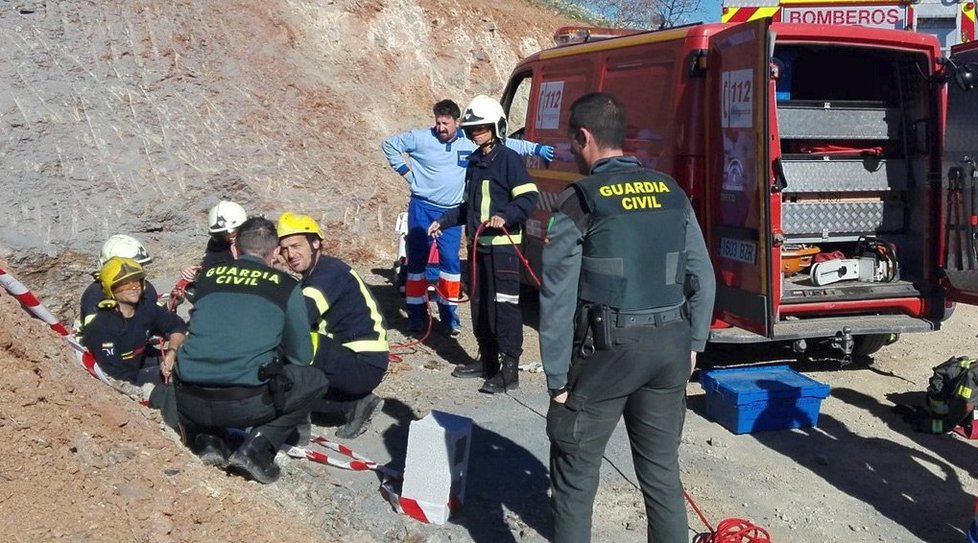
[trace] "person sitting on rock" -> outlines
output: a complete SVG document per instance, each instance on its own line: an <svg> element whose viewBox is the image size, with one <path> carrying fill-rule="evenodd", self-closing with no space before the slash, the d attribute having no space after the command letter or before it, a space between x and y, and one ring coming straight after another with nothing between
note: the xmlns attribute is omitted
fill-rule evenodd
<svg viewBox="0 0 978 543"><path fill-rule="evenodd" d="M328 381L327 400L338 403L347 416L347 423L335 433L338 438L354 439L365 431L371 418L383 401L372 393L385 375L389 359L389 348L386 328L376 300L360 276L340 259L326 255L322 250L323 232L315 220L306 215L286 212L279 218L277 228L283 259L293 271L300 274L311 328L315 354L314 365L324 373ZM331 411L317 407L315 411ZM324 407L330 403L320 403Z"/></svg>
<svg viewBox="0 0 978 543"><path fill-rule="evenodd" d="M175 351L183 343L187 328L185 322L175 314L145 298L145 273L141 265L134 259L115 256L108 259L99 271L103 297L94 316L85 327L82 343L91 352L99 366L109 377L140 386L144 384L159 384L169 377L175 362ZM168 343L161 359L147 356L147 340L154 335L162 336Z"/></svg>
<svg viewBox="0 0 978 543"><path fill-rule="evenodd" d="M102 245L98 262L99 270L111 257L123 257L133 259L141 265L151 262L152 258L142 243L129 235L117 234L108 238ZM79 331L83 331L85 326L96 316L98 303L103 300L104 294L98 270L91 273L94 280L84 291L81 298L80 324ZM149 281L144 280L143 298L147 303L156 304L158 297L157 291Z"/></svg>

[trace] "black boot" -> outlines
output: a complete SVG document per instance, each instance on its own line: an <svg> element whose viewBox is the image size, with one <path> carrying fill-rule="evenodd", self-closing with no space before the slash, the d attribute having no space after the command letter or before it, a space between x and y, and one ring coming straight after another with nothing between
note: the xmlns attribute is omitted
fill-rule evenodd
<svg viewBox="0 0 978 543"><path fill-rule="evenodd" d="M518 358L512 357L502 352L499 356L500 369L496 375L491 378L486 380L480 388L480 392L492 394L500 393L519 388L518 366L519 362Z"/></svg>
<svg viewBox="0 0 978 543"><path fill-rule="evenodd" d="M202 433L195 436L193 447L193 451L200 459L204 465L221 467L225 467L229 454L229 450L224 440L218 435Z"/></svg>
<svg viewBox="0 0 978 543"><path fill-rule="evenodd" d="M348 415L346 424L335 432L336 437L343 439L354 439L362 434L367 428L372 417L381 406L383 401L382 399L371 393L357 401Z"/></svg>
<svg viewBox="0 0 978 543"><path fill-rule="evenodd" d="M259 433L252 436L235 451L228 460L227 469L244 475L258 482L265 484L271 483L278 479L281 469L276 465L274 460L276 452L274 445L263 434Z"/></svg>
<svg viewBox="0 0 978 543"><path fill-rule="evenodd" d="M479 354L477 359L467 364L461 364L456 366L451 375L458 378L478 378L487 379L493 376L498 370L498 361L492 353L486 349L480 349Z"/></svg>

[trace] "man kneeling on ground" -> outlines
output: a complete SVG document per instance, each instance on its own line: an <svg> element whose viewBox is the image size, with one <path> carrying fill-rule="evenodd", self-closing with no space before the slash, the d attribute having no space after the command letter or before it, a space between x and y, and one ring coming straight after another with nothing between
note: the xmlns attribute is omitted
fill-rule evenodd
<svg viewBox="0 0 978 543"><path fill-rule="evenodd" d="M205 464L225 467L262 483L275 482L280 472L274 461L276 451L297 427L306 421L315 400L323 395L326 384L325 375L311 364L313 354L305 303L298 283L285 273L271 267L279 253L275 224L263 218L250 218L240 226L235 242L241 257L233 262L219 263L201 270L197 278L196 306L191 322L189 336L178 353L176 399L186 442ZM229 456L228 446L223 436L226 428L249 428L250 432L245 441Z"/></svg>
<svg viewBox="0 0 978 543"><path fill-rule="evenodd" d="M339 404L346 415L346 424L335 432L340 439L354 439L366 430L373 415L380 408L382 400L372 393L385 375L389 359L387 332L376 300L360 276L342 260L323 254L322 245L324 234L318 223L308 215L286 212L279 218L277 229L283 257L291 269L302 276L302 292L306 299L307 315L311 323L315 355L313 364L324 373L328 382L327 400ZM330 411L334 409L316 407L315 411Z"/></svg>

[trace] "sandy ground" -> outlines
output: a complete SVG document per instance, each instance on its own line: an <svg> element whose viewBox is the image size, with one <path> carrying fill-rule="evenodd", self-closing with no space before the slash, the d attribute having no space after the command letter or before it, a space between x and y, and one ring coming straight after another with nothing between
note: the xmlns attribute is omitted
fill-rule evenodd
<svg viewBox="0 0 978 543"><path fill-rule="evenodd" d="M544 428L547 400L542 373L521 373L521 389L499 397L479 394L477 381L451 378L450 367L476 352L468 332L458 342L435 332L424 345L403 352L378 392L386 401L367 433L348 444L364 456L397 469L404 467L409 424L434 409L470 417L474 421L465 505L445 526L426 525L396 513L381 494L378 474L345 470L278 455L285 475L277 484L261 486L201 465L154 413L83 374L55 334L22 311L11 297L0 294L0 359L5 369L0 395L0 539L18 541L69 539L73 541L223 541L249 536L267 540L278 534L337 535L353 541L546 541L552 530L548 510L547 443ZM689 411L681 453L685 487L712 525L727 517L745 517L767 528L775 541L958 541L972 514L978 487L970 475L975 444L959 437L913 433L891 409L894 403L918 403L933 366L951 356L973 352L975 309L961 306L942 332L907 336L880 351L871 364L795 363L793 367L832 387L831 396L823 402L817 428L735 435L706 417L704 394L698 382L689 384ZM644 512L622 427L609 443L595 506L593 541L635 541L644 539ZM405 322L385 267L360 268L386 310L393 341L400 341ZM786 350L766 348L714 355L711 363L724 365L791 360ZM539 360L534 330L527 326L525 363ZM330 439L337 421L317 416L314 429ZM690 538L707 528L690 510Z"/></svg>

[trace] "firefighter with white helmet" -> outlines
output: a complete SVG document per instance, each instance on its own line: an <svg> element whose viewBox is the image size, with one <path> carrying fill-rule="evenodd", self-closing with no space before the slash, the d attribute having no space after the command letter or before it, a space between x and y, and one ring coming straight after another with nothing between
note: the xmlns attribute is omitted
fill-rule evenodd
<svg viewBox="0 0 978 543"><path fill-rule="evenodd" d="M247 220L248 214L240 204L226 200L222 200L208 211L208 231L210 235L201 263L186 267L181 270L181 279L178 284L171 292L171 307L175 307L187 296L187 292L193 292L193 284L198 273L201 269L218 263L229 262L236 259L238 255L234 243L238 228Z"/></svg>
<svg viewBox="0 0 978 543"><path fill-rule="evenodd" d="M117 234L109 237L102 245L97 263L100 269L111 257L121 257L133 259L142 266L151 262L152 258L143 244L133 237L122 234ZM95 316L98 304L103 298L102 286L99 279L99 271L97 270L92 273L94 280L82 294L80 320L82 328ZM144 298L151 303L155 303L158 297L156 290L150 282L146 280L143 291Z"/></svg>
<svg viewBox="0 0 978 543"><path fill-rule="evenodd" d="M448 209L461 204L465 180L465 169L468 157L476 148L475 144L465 137L459 126L460 108L454 101L446 99L433 104L434 126L419 128L390 136L382 143L381 148L391 167L408 182L411 193L408 209L408 226L405 238L405 255L407 264L404 285L405 302L409 319L408 328L410 332L419 332L425 329L428 279L426 272L431 244L436 243L438 250L437 302L440 320L445 331L454 338L461 333L456 301L461 295L459 248L461 237L461 226L445 229L435 242L426 233L428 226ZM537 156L547 161L552 160L554 151L552 146L512 138L505 141L506 146L524 156Z"/></svg>
<svg viewBox="0 0 978 543"><path fill-rule="evenodd" d="M186 325L181 318L144 297L145 282L145 272L139 262L130 258L114 256L105 261L99 272L99 283L102 293L102 299L93 318L86 325L82 342L94 356L100 367L109 377L139 385L149 383L158 384L169 375L175 362L175 350L183 342L186 331ZM147 337L158 335L167 339L169 343L163 354L163 361L147 357Z"/></svg>
<svg viewBox="0 0 978 543"><path fill-rule="evenodd" d="M313 365L321 370L328 380L327 399L340 404L347 417L347 423L335 432L340 439L354 439L366 430L370 420L383 401L372 393L385 375L389 359L389 348L386 328L376 299L360 276L340 259L324 254L322 248L324 232L311 216L286 211L279 218L277 228L281 257L293 271L301 275L302 292L305 298L312 335L314 354ZM321 403L313 411L323 411Z"/></svg>
<svg viewBox="0 0 978 543"><path fill-rule="evenodd" d="M519 155L502 144L506 136L506 117L500 103L481 94L472 100L462 116L461 126L466 135L478 147L469 157L465 182L465 198L459 206L450 209L429 227L428 234L438 237L444 228L465 223L468 232L470 249L469 259L477 263L474 291L470 293L474 333L479 347L479 358L474 362L456 367L451 375L462 378L486 378L479 391L492 394L518 388L518 364L523 348L522 317L519 302L521 268L515 246L522 242L523 225L539 197L538 191ZM481 225L484 229L475 239Z"/></svg>

